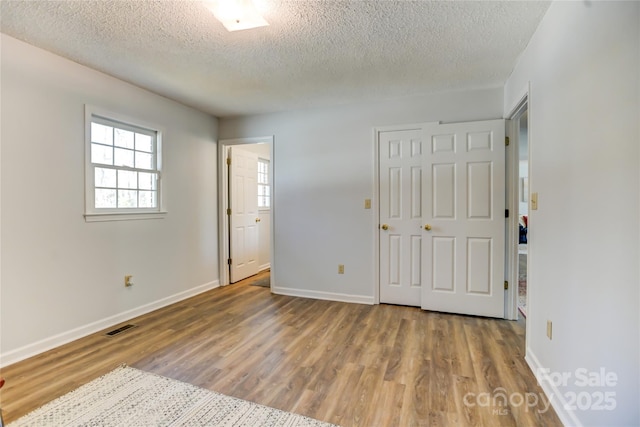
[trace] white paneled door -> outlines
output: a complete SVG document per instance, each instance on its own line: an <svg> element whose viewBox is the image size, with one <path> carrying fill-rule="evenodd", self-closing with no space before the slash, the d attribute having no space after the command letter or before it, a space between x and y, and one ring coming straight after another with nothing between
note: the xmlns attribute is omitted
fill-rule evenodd
<svg viewBox="0 0 640 427"><path fill-rule="evenodd" d="M424 136L429 146L429 154L426 158L425 171L428 177L424 199L425 225L431 230L424 230L425 242L424 270L421 308L428 310L504 318L505 163L504 120L426 126Z"/></svg>
<svg viewBox="0 0 640 427"><path fill-rule="evenodd" d="M379 132L380 227L380 301L386 303L416 306L420 306L421 296L423 254L422 211L424 154L421 128L404 130L383 132Z"/></svg>
<svg viewBox="0 0 640 427"><path fill-rule="evenodd" d="M380 185L380 302L419 306L427 310L504 318L504 229L505 185L504 120L489 121L448 124L427 124L415 129L379 133Z"/></svg>
<svg viewBox="0 0 640 427"><path fill-rule="evenodd" d="M238 146L232 146L229 150L229 157L231 161L229 169L229 204L231 211L229 218L230 222L230 282L233 283L258 273L259 266L258 261L258 223L257 190L257 167L258 159L257 154L244 150Z"/></svg>

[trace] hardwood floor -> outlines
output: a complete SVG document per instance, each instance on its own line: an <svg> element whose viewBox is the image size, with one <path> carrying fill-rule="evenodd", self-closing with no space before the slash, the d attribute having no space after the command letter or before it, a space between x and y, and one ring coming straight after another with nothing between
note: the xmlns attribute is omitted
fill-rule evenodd
<svg viewBox="0 0 640 427"><path fill-rule="evenodd" d="M267 288L251 286L245 281L223 288L216 289L132 320L136 327L114 337L98 333L2 369L1 373L7 381L0 395L5 421L10 422L49 401L111 370L122 363L233 396L345 426L562 426L551 406L544 412L542 393L524 360L524 327L517 322L426 312L416 308L385 305L372 306L272 295ZM518 404L525 393L536 393L542 400L536 407ZM508 406L501 406L500 391L508 396L517 395Z"/></svg>

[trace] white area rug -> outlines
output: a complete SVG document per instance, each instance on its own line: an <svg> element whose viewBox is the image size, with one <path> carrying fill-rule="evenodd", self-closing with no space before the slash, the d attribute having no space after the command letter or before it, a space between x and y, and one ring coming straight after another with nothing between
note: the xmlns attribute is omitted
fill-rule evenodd
<svg viewBox="0 0 640 427"><path fill-rule="evenodd" d="M228 427L245 426L328 427L333 425L309 418L224 395L154 374L123 366L41 407L10 424L8 427L29 426L116 426L120 427L151 426L223 426Z"/></svg>

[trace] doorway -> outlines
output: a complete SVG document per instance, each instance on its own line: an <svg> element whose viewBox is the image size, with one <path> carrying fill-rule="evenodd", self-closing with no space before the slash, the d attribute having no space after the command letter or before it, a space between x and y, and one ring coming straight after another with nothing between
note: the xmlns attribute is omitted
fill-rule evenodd
<svg viewBox="0 0 640 427"><path fill-rule="evenodd" d="M511 320L525 320L531 309L529 294L531 290L531 272L529 268L531 259L530 236L531 221L529 214L529 189L531 185L530 168L531 159L530 154L531 145L529 132L531 120L529 109L529 92L527 87L509 115L507 123L507 133L509 137L510 148L507 153L507 205L510 214L506 225L507 229L506 275L509 287L509 296L506 302L507 317Z"/></svg>
<svg viewBox="0 0 640 427"><path fill-rule="evenodd" d="M245 138L219 141L219 217L220 243L219 247L220 259L220 285L226 286L257 274L263 276L266 271L270 276L270 283L275 283L274 246L273 227L275 210L274 203L274 157L273 136L253 138Z"/></svg>
<svg viewBox="0 0 640 427"><path fill-rule="evenodd" d="M518 288L518 308L519 314L526 318L527 314L527 287L528 283L527 278L528 252L529 205L528 201L529 187L529 155L528 132L528 111L525 109L517 119L518 137L517 143L518 157L518 261L517 266Z"/></svg>

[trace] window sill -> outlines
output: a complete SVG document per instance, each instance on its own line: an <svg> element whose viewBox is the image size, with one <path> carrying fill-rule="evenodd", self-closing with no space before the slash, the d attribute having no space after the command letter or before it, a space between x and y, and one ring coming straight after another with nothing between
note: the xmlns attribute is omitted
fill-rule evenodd
<svg viewBox="0 0 640 427"><path fill-rule="evenodd" d="M87 222L95 222L118 221L143 220L158 219L162 219L166 216L167 212L162 210L161 212L152 212L130 213L88 213L84 214L85 220Z"/></svg>

